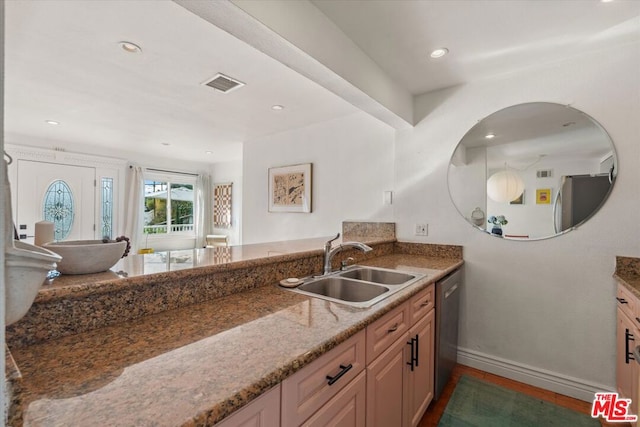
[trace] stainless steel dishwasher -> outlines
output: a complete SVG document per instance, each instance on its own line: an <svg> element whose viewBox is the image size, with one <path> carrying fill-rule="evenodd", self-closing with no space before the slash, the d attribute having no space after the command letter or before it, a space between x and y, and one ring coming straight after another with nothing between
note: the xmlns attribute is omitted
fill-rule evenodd
<svg viewBox="0 0 640 427"><path fill-rule="evenodd" d="M462 275L461 270L457 270L436 283L436 306L435 359L435 391L434 400L438 399L451 376L453 369L457 362L458 332L459 302L460 291L462 284Z"/></svg>

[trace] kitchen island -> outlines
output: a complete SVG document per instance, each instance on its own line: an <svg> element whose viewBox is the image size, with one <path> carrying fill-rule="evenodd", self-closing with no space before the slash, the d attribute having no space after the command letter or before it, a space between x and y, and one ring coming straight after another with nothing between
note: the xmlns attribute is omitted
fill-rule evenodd
<svg viewBox="0 0 640 427"><path fill-rule="evenodd" d="M367 326L429 285L462 265L462 249L454 246L401 243L387 240L367 242L374 247L373 257L357 259L358 264L418 272L427 275L420 282L366 309L356 308L294 293L278 287L276 280L253 287L240 287L237 292L86 330L45 340L20 340L21 327L17 327L9 342L9 362L13 358L17 367L11 382L13 388L10 425L109 425L136 426L147 425L186 426L215 424ZM299 268L298 263L305 265L313 258L311 269L315 269L322 250L309 250L301 240L292 252L277 255L273 264L260 257L210 265L210 275L230 270L245 272L239 267L267 265L282 274ZM55 298L65 301L77 293L99 292L80 282L52 288L54 295L39 296L46 301ZM202 274L197 267L173 272L175 282L189 283L191 274ZM109 278L104 286L111 290L118 284ZM146 286L140 277L133 286ZM290 263L283 271L280 262L284 260ZM308 241L309 246L317 245L317 241Z"/></svg>

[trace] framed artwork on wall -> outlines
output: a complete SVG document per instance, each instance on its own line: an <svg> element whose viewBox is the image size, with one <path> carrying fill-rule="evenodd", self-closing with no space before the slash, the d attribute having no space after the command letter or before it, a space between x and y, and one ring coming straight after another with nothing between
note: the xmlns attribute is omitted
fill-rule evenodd
<svg viewBox="0 0 640 427"><path fill-rule="evenodd" d="M268 212L289 212L310 213L312 209L312 196L311 192L312 186L312 163L297 165L269 168L268 173Z"/></svg>
<svg viewBox="0 0 640 427"><path fill-rule="evenodd" d="M551 189L547 188L545 189L537 189L536 192L536 204L550 204L551 202Z"/></svg>
<svg viewBox="0 0 640 427"><path fill-rule="evenodd" d="M524 189L521 195L517 198L509 202L512 205L523 205L524 203Z"/></svg>
<svg viewBox="0 0 640 427"><path fill-rule="evenodd" d="M232 196L232 183L222 183L218 184L214 184L213 192L214 194L213 217L214 228L230 228L232 224L231 218Z"/></svg>

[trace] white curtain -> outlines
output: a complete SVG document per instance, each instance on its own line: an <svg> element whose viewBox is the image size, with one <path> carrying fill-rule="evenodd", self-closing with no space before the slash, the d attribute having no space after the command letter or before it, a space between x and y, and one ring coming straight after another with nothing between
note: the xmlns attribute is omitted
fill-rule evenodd
<svg viewBox="0 0 640 427"><path fill-rule="evenodd" d="M194 225L196 236L195 248L203 248L206 244L206 235L210 234L212 218L212 201L210 179L209 175L203 174L199 174L196 181Z"/></svg>
<svg viewBox="0 0 640 427"><path fill-rule="evenodd" d="M139 166L130 166L126 181L127 189L125 212L125 235L130 238L131 248L131 254L136 254L140 248L146 248L142 231L143 222L142 218L144 210L143 207L143 190L144 186L143 169Z"/></svg>

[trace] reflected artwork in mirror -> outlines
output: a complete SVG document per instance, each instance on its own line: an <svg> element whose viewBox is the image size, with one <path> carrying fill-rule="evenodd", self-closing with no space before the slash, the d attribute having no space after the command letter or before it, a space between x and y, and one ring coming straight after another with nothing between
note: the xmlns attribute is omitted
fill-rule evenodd
<svg viewBox="0 0 640 427"><path fill-rule="evenodd" d="M527 241L549 238L577 228L595 214L605 202L613 186L617 172L617 160L613 143L601 125L588 115L572 107L554 103L536 102L508 107L486 117L469 130L458 144L449 164L448 183L451 198L458 211L475 228L501 238ZM504 218L504 224L495 224L495 218Z"/></svg>

